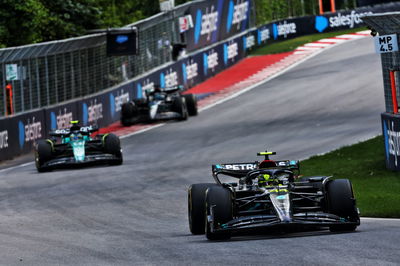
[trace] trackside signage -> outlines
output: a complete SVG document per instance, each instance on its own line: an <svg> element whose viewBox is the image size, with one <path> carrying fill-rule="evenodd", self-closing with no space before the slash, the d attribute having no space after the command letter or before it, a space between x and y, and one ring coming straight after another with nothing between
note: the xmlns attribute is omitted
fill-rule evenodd
<svg viewBox="0 0 400 266"><path fill-rule="evenodd" d="M400 117L387 113L383 113L381 117L382 119L382 129L384 138L385 148L386 165L388 169L400 171Z"/></svg>
<svg viewBox="0 0 400 266"><path fill-rule="evenodd" d="M393 35L386 35L378 36L374 37L375 43L375 47L376 53L386 53L398 51L398 46L397 35L395 34L391 34Z"/></svg>

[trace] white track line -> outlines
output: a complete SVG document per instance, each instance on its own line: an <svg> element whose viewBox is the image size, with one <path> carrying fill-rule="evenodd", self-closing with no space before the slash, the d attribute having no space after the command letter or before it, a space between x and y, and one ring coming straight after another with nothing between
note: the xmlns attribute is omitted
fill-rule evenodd
<svg viewBox="0 0 400 266"><path fill-rule="evenodd" d="M400 221L400 219L398 218L380 218L376 217L378 218L372 217L360 217L362 221L363 220L375 220L390 221Z"/></svg>

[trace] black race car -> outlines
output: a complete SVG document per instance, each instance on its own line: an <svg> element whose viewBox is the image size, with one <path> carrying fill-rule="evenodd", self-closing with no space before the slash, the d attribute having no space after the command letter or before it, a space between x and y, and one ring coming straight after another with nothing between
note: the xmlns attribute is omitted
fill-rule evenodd
<svg viewBox="0 0 400 266"><path fill-rule="evenodd" d="M72 121L72 128L60 129L49 132L50 138L38 140L35 146L35 161L38 172L49 171L56 168L65 168L73 166L80 166L94 164L101 164L120 165L123 161L122 150L120 146L120 142L119 137L111 133L107 134L97 135L94 139L90 135L99 129L95 126L79 126L77 121Z"/></svg>
<svg viewBox="0 0 400 266"><path fill-rule="evenodd" d="M198 115L197 100L194 94L182 94L182 86L177 86L169 88L160 88L159 86L155 86L155 88L151 90L146 90L146 98L136 99L122 104L121 109L121 116L120 120L123 126L128 126L136 123L149 122L159 120L170 120L168 119L186 120L190 116Z"/></svg>
<svg viewBox="0 0 400 266"><path fill-rule="evenodd" d="M268 227L282 229L289 227L301 227L307 226L318 227L328 227L332 231L354 231L360 223L359 214L356 204L351 183L348 179L337 179L333 180L328 176L299 177L300 170L298 161L273 161L268 158L275 152L260 152L266 158L262 162L222 164L212 165L212 173L216 183L192 184L188 190L188 215L191 234L205 234L209 240L229 239L234 232L255 230ZM237 182L222 183L220 179L221 174L238 180Z"/></svg>

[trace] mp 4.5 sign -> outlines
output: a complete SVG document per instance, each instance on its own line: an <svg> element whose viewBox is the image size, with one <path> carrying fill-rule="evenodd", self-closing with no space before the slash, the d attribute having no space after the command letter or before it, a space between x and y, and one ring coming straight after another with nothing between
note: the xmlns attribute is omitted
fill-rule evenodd
<svg viewBox="0 0 400 266"><path fill-rule="evenodd" d="M377 36L373 39L375 39L375 45L376 53L385 53L398 51L398 47L397 36L396 34L391 34L393 35L387 35Z"/></svg>

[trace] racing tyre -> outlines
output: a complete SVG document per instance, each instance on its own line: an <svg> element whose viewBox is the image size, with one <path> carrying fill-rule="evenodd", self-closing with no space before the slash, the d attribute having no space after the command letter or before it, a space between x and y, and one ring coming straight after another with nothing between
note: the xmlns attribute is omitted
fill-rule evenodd
<svg viewBox="0 0 400 266"><path fill-rule="evenodd" d="M127 102L121 105L121 124L125 126L128 126L132 124L132 121L135 116L137 116L137 107L131 102Z"/></svg>
<svg viewBox="0 0 400 266"><path fill-rule="evenodd" d="M347 179L336 179L338 180L333 180L327 183L327 187L326 188L328 204L329 212L338 216L343 217L353 222L359 222L359 217L353 192L351 182ZM344 224L342 225L336 225L330 226L330 231L334 232L341 231L354 231L358 225L352 225Z"/></svg>
<svg viewBox="0 0 400 266"><path fill-rule="evenodd" d="M197 99L195 95L191 94L185 94L184 96L186 103L187 109L189 116L196 116L198 113L197 103Z"/></svg>
<svg viewBox="0 0 400 266"><path fill-rule="evenodd" d="M222 224L223 224L233 219L232 210L233 212L232 203L231 192L227 189L221 186L214 186L207 189L206 194L206 204L205 227L205 231L206 237L210 240L228 240L231 236L230 231L214 232L211 231L211 225L215 228L220 228ZM213 221L210 219L213 218Z"/></svg>
<svg viewBox="0 0 400 266"><path fill-rule="evenodd" d="M188 112L185 99L184 97L176 97L173 102L172 106L172 110L180 114L180 116L179 120L187 120L188 118Z"/></svg>
<svg viewBox="0 0 400 266"><path fill-rule="evenodd" d="M35 158L35 162L38 172L45 172L50 170L48 168L43 166L44 163L48 161L52 158L52 143L54 143L50 140L38 140L36 149Z"/></svg>
<svg viewBox="0 0 400 266"><path fill-rule="evenodd" d="M118 159L114 161L111 163L110 164L114 165L118 165L122 164L123 160L120 144L120 140L119 137L114 134L111 133L103 136L103 143L104 151L107 153L115 155Z"/></svg>
<svg viewBox="0 0 400 266"><path fill-rule="evenodd" d="M188 192L188 213L189 227L192 234L196 235L205 233L205 198L206 190L211 187L219 185L213 183L203 183L199 184L194 184L189 187Z"/></svg>

